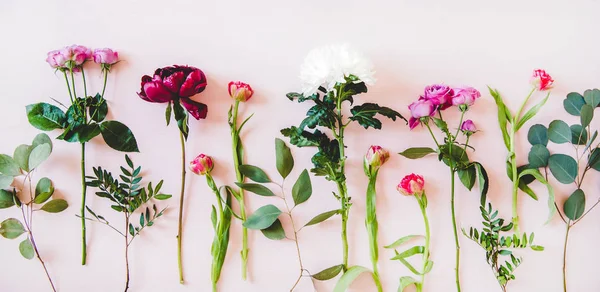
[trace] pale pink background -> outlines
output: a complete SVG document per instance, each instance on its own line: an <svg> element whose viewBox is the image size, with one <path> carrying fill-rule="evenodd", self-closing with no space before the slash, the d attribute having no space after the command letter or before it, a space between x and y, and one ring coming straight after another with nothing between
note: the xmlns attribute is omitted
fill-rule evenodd
<svg viewBox="0 0 600 292"><path fill-rule="evenodd" d="M251 83L257 93L243 109L244 115L256 113L243 134L248 163L261 166L276 178L273 141L281 128L299 123L310 105L289 103L284 93L300 89L299 68L306 53L315 46L348 41L366 53L376 65L378 83L356 101L378 102L408 114L406 107L428 83L441 82L453 85L472 85L484 93L469 115L482 131L472 139L476 151L471 157L484 163L491 177L490 197L503 216L510 217L510 187L504 171L505 151L497 125L495 104L485 89L488 84L502 91L510 108L515 109L529 89L528 78L533 68L545 68L556 79L556 87L541 114L526 125L548 122L559 115L572 123L577 121L562 111L562 101L566 93L599 86L598 1L474 1L232 1L124 1L27 1L5 0L0 2L2 107L0 115L1 153L11 153L18 144L28 143L39 131L28 125L24 105L40 101L68 100L63 80L44 62L46 51L75 43L96 47L117 48L124 61L113 69L106 95L110 105L110 117L128 124L136 135L142 153L131 155L151 180L165 179L164 190L174 194L165 217L141 236L132 247L132 291L210 291L210 246L213 235L209 217L213 197L202 178L188 174L184 241L185 287L177 283L176 235L180 157L177 127L165 127L164 105L146 103L137 97L140 77L163 65L182 64L197 66L206 72L209 84L206 91L195 98L210 105L208 120L190 122L189 159L202 152L216 158L215 179L220 184L233 182L227 112L230 102L225 85L232 79ZM67 199L72 206L60 214L36 213L37 242L60 291L121 291L124 283L123 241L105 226L89 224L89 265L80 267L80 223L76 216L80 199L79 145L56 141L54 153L35 175L53 178L59 196ZM427 278L425 291L454 291L454 249L450 219L448 170L433 157L414 162L394 155L380 172L378 200L381 245L388 244L402 236L424 231L416 201L399 195L394 188L403 175L413 172L425 175L430 204L428 209L432 227L432 258L436 265ZM347 132L349 190L354 202L349 226L350 263L370 267L367 237L364 227L364 194L367 182L361 167L362 155L371 144L380 144L395 154L410 146L433 145L425 131L418 129L411 133L404 124L385 121L382 132L353 125ZM250 232L249 282L240 278L240 221L233 221L231 244L220 283L220 291L288 291L298 275L294 244L290 241L270 241L258 232ZM508 287L510 291L562 291L561 266L565 226L557 217L545 226L547 194L537 183L538 203L522 195L520 205L523 230L536 232L537 243L546 246L546 252L521 252L524 262L517 272L517 280ZM572 230L568 268L570 292L600 291L597 263L600 258L600 210L596 210ZM0 239L0 291L50 291L39 262L24 260L18 252L18 241ZM341 262L340 222L339 218L302 230L300 240L306 266L312 273ZM479 247L462 236L462 283L464 292L500 291ZM294 212L301 225L317 214L339 206L331 194L334 186L321 178L313 178L314 196ZM124 155L111 150L98 138L89 143L88 170L97 164L116 171ZM458 217L462 227L479 224L478 194L458 188ZM385 291L396 291L399 277L410 273L399 263L390 261L394 251L381 249L380 265ZM291 177L312 166L308 161L315 150L293 148L297 166ZM89 204L114 223L122 218L109 210L107 202L94 196L90 189ZM587 179L588 203L598 199L598 173L594 172ZM350 291L376 291L369 276L361 276ZM519 161L525 162L528 147L525 128L518 136ZM277 200L248 195L250 211L268 203L281 204ZM87 69L92 91L100 91L99 68ZM335 280L317 284L318 291L332 291ZM1 219L19 215L16 208L1 211ZM561 187L556 192L561 205L569 190ZM310 280L304 280L296 291L311 291Z"/></svg>

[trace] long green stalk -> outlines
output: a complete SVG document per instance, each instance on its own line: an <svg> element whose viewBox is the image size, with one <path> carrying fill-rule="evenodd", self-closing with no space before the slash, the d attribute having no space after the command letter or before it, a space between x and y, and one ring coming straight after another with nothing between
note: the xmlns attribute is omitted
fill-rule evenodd
<svg viewBox="0 0 600 292"><path fill-rule="evenodd" d="M178 221L178 233L177 238L178 250L177 254L178 258L178 266L180 283L184 284L183 268L182 259L182 242L183 220L184 198L185 190L186 170L185 166L186 162L186 158L185 139L183 134L180 130L180 136L182 160L181 178L180 201Z"/></svg>
<svg viewBox="0 0 600 292"><path fill-rule="evenodd" d="M379 272L378 267L378 242L377 238L378 230L378 223L376 215L376 182L378 171L374 171L369 178L369 182L367 190L366 199L366 218L365 223L369 239L371 261L373 270L373 278L377 287L377 292L382 292L383 290L381 284Z"/></svg>
<svg viewBox="0 0 600 292"><path fill-rule="evenodd" d="M232 127L231 131L232 137L232 148L234 163L234 167L236 175L236 179L238 183L244 183L244 178L239 169L239 167L243 162L243 156L239 132L237 124L239 105L240 101L235 100L232 116ZM249 248L248 247L248 232L247 228L243 226L242 229L242 244L243 244L241 252L242 264L242 279L247 280L247 264ZM247 217L246 213L244 192L240 187L238 200L240 207L240 217L242 218L242 222L245 222Z"/></svg>
<svg viewBox="0 0 600 292"><path fill-rule="evenodd" d="M451 204L452 220L454 237L456 249L455 256L455 276L457 291L459 292L461 291L460 280L460 245L459 241L456 221L455 204L455 170L451 168Z"/></svg>
<svg viewBox="0 0 600 292"><path fill-rule="evenodd" d="M81 162L80 160L81 168L81 174L82 196L80 212L82 231L82 265L86 265L87 253L86 218L86 204L87 186L85 180L86 175L85 166L85 143L81 143Z"/></svg>
<svg viewBox="0 0 600 292"><path fill-rule="evenodd" d="M428 218L426 210L426 198L424 193L419 199L419 205L422 213L426 231L425 238L425 245L423 255L423 262L421 280L419 285L417 285L417 291L420 292L422 291L425 281L425 272L427 265L429 261L430 247L430 227Z"/></svg>

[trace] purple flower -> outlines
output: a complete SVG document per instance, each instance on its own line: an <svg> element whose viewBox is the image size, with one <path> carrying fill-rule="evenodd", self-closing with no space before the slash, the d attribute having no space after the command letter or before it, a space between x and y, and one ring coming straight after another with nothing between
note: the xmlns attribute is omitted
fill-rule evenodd
<svg viewBox="0 0 600 292"><path fill-rule="evenodd" d="M471 120L466 120L462 123L461 127L461 131L467 135L471 135L473 133L477 131L477 129L473 121Z"/></svg>
<svg viewBox="0 0 600 292"><path fill-rule="evenodd" d="M453 94L453 90L449 86L441 84L433 84L435 85L430 85L425 88L423 99L432 101L434 105L438 106L442 110L443 110L451 106L451 99Z"/></svg>
<svg viewBox="0 0 600 292"><path fill-rule="evenodd" d="M434 116L436 110L436 106L432 101L427 99L421 98L408 106L411 113L411 117L409 120L409 125L411 130L415 128L420 122L422 117L429 117Z"/></svg>
<svg viewBox="0 0 600 292"><path fill-rule="evenodd" d="M481 93L476 89L471 87L465 87L461 88L456 88L452 91L454 91L454 95L452 97L452 105L458 106L462 105L471 106L474 104L475 100L481 97Z"/></svg>

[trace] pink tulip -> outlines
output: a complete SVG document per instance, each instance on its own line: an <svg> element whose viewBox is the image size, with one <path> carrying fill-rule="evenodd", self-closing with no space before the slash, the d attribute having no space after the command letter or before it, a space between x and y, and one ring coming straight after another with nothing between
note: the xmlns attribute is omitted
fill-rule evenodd
<svg viewBox="0 0 600 292"><path fill-rule="evenodd" d="M211 157L204 154L199 154L195 159L190 162L190 168L192 172L198 175L204 175L209 174L212 170L214 166L213 162Z"/></svg>
<svg viewBox="0 0 600 292"><path fill-rule="evenodd" d="M95 63L99 64L103 64L112 65L118 62L119 61L118 52L111 50L113 49L107 48L103 48L101 49L95 49L93 52L93 56L92 56Z"/></svg>
<svg viewBox="0 0 600 292"><path fill-rule="evenodd" d="M423 178L421 175L417 175L413 173L404 177L401 181L399 185L397 186L397 190L404 195L410 196L411 195L422 195L424 190L424 185L425 183Z"/></svg>
<svg viewBox="0 0 600 292"><path fill-rule="evenodd" d="M244 102L248 101L252 96L253 95L253 91L250 85L239 81L231 81L228 86L229 95L235 100L237 101Z"/></svg>
<svg viewBox="0 0 600 292"><path fill-rule="evenodd" d="M364 158L364 163L365 169L371 169L376 170L387 161L390 157L389 152L380 146L371 146L368 150Z"/></svg>
<svg viewBox="0 0 600 292"><path fill-rule="evenodd" d="M551 76L541 69L535 69L532 76L530 82L537 90L542 91L550 89L552 86L554 81Z"/></svg>

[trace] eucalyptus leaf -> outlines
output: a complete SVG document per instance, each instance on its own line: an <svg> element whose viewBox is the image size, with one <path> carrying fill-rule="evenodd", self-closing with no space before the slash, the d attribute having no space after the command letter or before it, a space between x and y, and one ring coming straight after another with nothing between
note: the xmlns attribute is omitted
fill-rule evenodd
<svg viewBox="0 0 600 292"><path fill-rule="evenodd" d="M27 259L29 260L33 258L34 256L34 251L33 246L29 239L30 238L27 238L19 244L19 250L22 256Z"/></svg>
<svg viewBox="0 0 600 292"><path fill-rule="evenodd" d="M546 146L548 143L548 130L545 126L540 124L536 124L531 127L528 132L528 140L531 145L535 145L540 144Z"/></svg>
<svg viewBox="0 0 600 292"><path fill-rule="evenodd" d="M305 169L300 175L298 179L295 183L292 189L292 194L295 205L299 205L309 199L312 194L312 184L307 170Z"/></svg>
<svg viewBox="0 0 600 292"><path fill-rule="evenodd" d="M45 144L49 144L52 150L53 145L51 140L49 136L48 135L44 133L40 133L34 138L31 146L34 148L38 146L39 145Z"/></svg>
<svg viewBox="0 0 600 292"><path fill-rule="evenodd" d="M100 128L102 136L107 145L116 150L124 152L139 152L137 142L133 134L129 128L125 125L117 121L106 121L100 124Z"/></svg>
<svg viewBox="0 0 600 292"><path fill-rule="evenodd" d="M17 176L21 174L21 171L19 166L15 160L9 156L4 154L0 154L0 173L1 173L7 176Z"/></svg>
<svg viewBox="0 0 600 292"><path fill-rule="evenodd" d="M28 162L29 160L29 156L32 150L33 150L33 146L29 145L22 144L17 147L14 152L13 157L14 161L18 164L20 168L28 172L30 171Z"/></svg>
<svg viewBox="0 0 600 292"><path fill-rule="evenodd" d="M338 275L342 270L344 266L345 265L336 265L321 271L316 274L312 275L312 276L315 280L324 281L331 279Z"/></svg>
<svg viewBox="0 0 600 292"><path fill-rule="evenodd" d="M53 199L41 207L41 210L51 213L58 213L63 211L68 207L68 203L65 200L61 199Z"/></svg>
<svg viewBox="0 0 600 292"><path fill-rule="evenodd" d="M285 232L279 219L277 219L272 225L267 228L263 229L261 229L261 231L266 238L273 240L280 240L285 238L286 237Z"/></svg>
<svg viewBox="0 0 600 292"><path fill-rule="evenodd" d="M51 146L48 144L42 144L37 146L31 151L28 161L29 169L29 170L33 170L37 167L49 157L51 153Z"/></svg>
<svg viewBox="0 0 600 292"><path fill-rule="evenodd" d="M581 126L585 128L586 127L589 125L592 120L594 115L594 111L595 107L590 106L589 104L582 105L580 118L581 124Z"/></svg>
<svg viewBox="0 0 600 292"><path fill-rule="evenodd" d="M342 276L339 280L334 288L333 292L345 292L350 286L354 281L357 278L363 273L367 272L371 273L369 269L361 266L353 266L348 269Z"/></svg>
<svg viewBox="0 0 600 292"><path fill-rule="evenodd" d="M553 176L560 182L564 184L569 184L574 182L577 177L578 173L578 166L576 161L572 157L562 154L554 154L549 157L548 165Z"/></svg>
<svg viewBox="0 0 600 292"><path fill-rule="evenodd" d="M600 90L598 89L589 89L584 92L584 99L586 104L591 106L593 108L598 107L600 104Z"/></svg>
<svg viewBox="0 0 600 292"><path fill-rule="evenodd" d="M567 217L571 220L576 220L580 218L583 214L585 210L585 194L582 189L578 189L573 192L565 202L563 208L566 217Z"/></svg>
<svg viewBox="0 0 600 292"><path fill-rule="evenodd" d="M589 167L598 171L600 171L600 148L596 148L592 150L590 156L589 155L588 165Z"/></svg>
<svg viewBox="0 0 600 292"><path fill-rule="evenodd" d="M399 154L407 158L412 159L416 159L424 157L430 154L436 153L436 150L426 147L413 147L415 148L411 148L407 149Z"/></svg>
<svg viewBox="0 0 600 292"><path fill-rule="evenodd" d="M15 198L13 193L9 191L1 189L0 190L0 209L3 209L11 207L14 205L15 205Z"/></svg>
<svg viewBox="0 0 600 292"><path fill-rule="evenodd" d="M270 204L257 209L254 213L249 216L243 224L243 226L249 229L260 230L267 228L273 224L277 220L278 216L283 212L273 205Z"/></svg>
<svg viewBox="0 0 600 292"><path fill-rule="evenodd" d="M587 143L588 139L588 135L586 129L581 126L582 125L575 124L570 126L571 131L572 135L572 139L571 143L575 145L584 145Z"/></svg>
<svg viewBox="0 0 600 292"><path fill-rule="evenodd" d="M560 120L555 120L550 123L548 130L548 136L549 140L555 143L560 144L564 143L571 142L572 138L571 131L570 127L564 121Z"/></svg>
<svg viewBox="0 0 600 292"><path fill-rule="evenodd" d="M14 179L14 177L12 176L8 176L0 174L0 189L5 189L10 187Z"/></svg>
<svg viewBox="0 0 600 292"><path fill-rule="evenodd" d="M531 149L528 155L528 160L529 164L532 168L536 168L545 167L548 165L548 160L550 156L550 153L546 146L545 146L541 144L535 144Z"/></svg>
<svg viewBox="0 0 600 292"><path fill-rule="evenodd" d="M250 192L263 196L275 196L275 194L268 188L262 185L253 183L236 183L238 182L234 183L239 187Z"/></svg>
<svg viewBox="0 0 600 292"><path fill-rule="evenodd" d="M239 167L239 171L246 177L255 182L262 183L267 183L271 182L271 181L268 176L263 170L258 167L250 165L240 165Z"/></svg>
<svg viewBox="0 0 600 292"><path fill-rule="evenodd" d="M576 116L580 116L582 106L586 103L583 96L580 94L576 92L572 92L568 94L566 98L563 102L564 109L570 114Z"/></svg>
<svg viewBox="0 0 600 292"><path fill-rule="evenodd" d="M324 212L318 215L313 218L307 223L304 226L304 227L314 225L322 222L341 212L341 210L332 210L330 211Z"/></svg>
<svg viewBox="0 0 600 292"><path fill-rule="evenodd" d="M290 149L283 140L277 138L275 139L276 157L276 165L277 169L281 176L285 179L291 172L294 166L294 160Z"/></svg>
<svg viewBox="0 0 600 292"><path fill-rule="evenodd" d="M25 231L24 227L20 221L14 218L10 218L5 220L0 223L0 235L8 239L14 239L18 237L22 234L26 232Z"/></svg>
<svg viewBox="0 0 600 292"><path fill-rule="evenodd" d="M34 203L37 204L41 204L45 202L51 197L54 192L54 188L51 180L45 177L41 179L40 179L36 185Z"/></svg>

